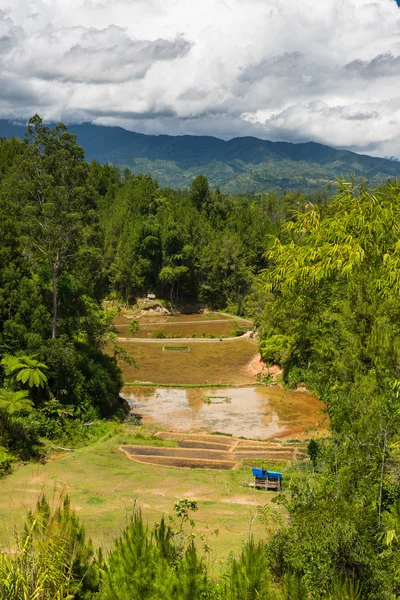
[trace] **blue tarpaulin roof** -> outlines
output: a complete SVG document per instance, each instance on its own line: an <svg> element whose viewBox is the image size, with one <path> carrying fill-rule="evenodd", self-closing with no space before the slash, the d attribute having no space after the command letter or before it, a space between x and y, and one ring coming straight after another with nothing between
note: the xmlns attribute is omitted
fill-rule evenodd
<svg viewBox="0 0 400 600"><path fill-rule="evenodd" d="M252 467L253 476L258 478L260 479L281 480L283 479L283 474L279 472L270 471L265 469L253 468Z"/></svg>

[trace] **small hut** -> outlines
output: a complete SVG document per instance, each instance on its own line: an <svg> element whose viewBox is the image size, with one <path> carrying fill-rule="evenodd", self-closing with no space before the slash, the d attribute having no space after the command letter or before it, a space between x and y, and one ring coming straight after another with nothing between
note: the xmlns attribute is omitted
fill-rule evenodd
<svg viewBox="0 0 400 600"><path fill-rule="evenodd" d="M278 491L280 491L282 484L283 477L282 473L273 471L269 471L263 468L252 468L252 472L254 477L254 488L269 490L267 489L275 489Z"/></svg>

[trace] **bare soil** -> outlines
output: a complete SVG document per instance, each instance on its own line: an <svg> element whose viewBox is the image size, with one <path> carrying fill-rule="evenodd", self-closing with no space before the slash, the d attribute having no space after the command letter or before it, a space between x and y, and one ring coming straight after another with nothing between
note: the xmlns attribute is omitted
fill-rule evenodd
<svg viewBox="0 0 400 600"><path fill-rule="evenodd" d="M128 456L137 462L153 465L186 469L201 469L224 470L233 470L237 465L235 462L229 461L189 459L190 458L179 458L163 456L142 456L138 457Z"/></svg>

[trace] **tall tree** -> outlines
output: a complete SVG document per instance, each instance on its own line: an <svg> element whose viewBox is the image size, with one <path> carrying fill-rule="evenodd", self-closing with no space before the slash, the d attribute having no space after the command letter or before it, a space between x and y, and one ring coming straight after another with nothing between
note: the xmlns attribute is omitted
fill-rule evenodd
<svg viewBox="0 0 400 600"><path fill-rule="evenodd" d="M30 119L25 139L26 151L16 170L18 181L17 191L23 206L23 217L24 242L30 259L34 262L47 264L51 274L52 290L52 337L57 338L58 299L57 294L57 280L64 262L72 257L76 251L83 225L85 211L92 205L95 192L87 184L89 167L85 161L83 149L76 144L76 136L68 132L65 126L61 123L52 128L45 126L40 116L36 115Z"/></svg>

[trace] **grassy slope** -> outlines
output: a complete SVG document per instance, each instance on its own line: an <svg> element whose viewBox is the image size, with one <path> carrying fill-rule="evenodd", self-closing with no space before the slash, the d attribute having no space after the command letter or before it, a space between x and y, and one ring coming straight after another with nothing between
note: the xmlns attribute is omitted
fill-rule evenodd
<svg viewBox="0 0 400 600"><path fill-rule="evenodd" d="M186 344L191 347L191 353L174 353L162 352L163 345L174 345L173 340L166 340L158 344L119 342L119 345L126 349L137 361L139 368L129 367L123 367L123 377L126 382L138 381L170 384L245 383L254 384L255 376L245 368L257 352L257 341L247 338L230 342L226 340L220 343L206 344Z"/></svg>
<svg viewBox="0 0 400 600"><path fill-rule="evenodd" d="M274 497L274 493L257 491L244 487L243 481L252 477L249 467L232 471L183 470L146 465L130 460L118 450L119 445L135 441L129 426L122 425L115 434L115 427L110 425L111 437L106 436L89 446L77 449L74 453L64 455L44 465L32 463L16 468L14 473L0 481L0 545L8 545L14 525L20 526L28 509L32 508L43 491L56 502L61 492L69 494L73 504L94 542L108 548L127 522L135 502L142 508L146 519L151 524L163 514L171 514L176 500L184 498L197 499L200 510L194 515L198 533L203 532L212 547L212 560L224 560L231 550L239 552L242 542L247 536L256 505L268 502ZM121 343L138 361L141 369L125 368L124 376L125 381L150 380L155 382L189 384L213 382L254 383L255 377L248 372L246 365L257 352L257 344L255 340L244 339L231 342L192 345L192 352L187 354L162 352L163 344ZM255 521L251 529L257 538L264 536L263 527ZM210 534L216 527L221 534L217 537ZM136 443L163 443L140 440ZM164 341L170 346L172 340Z"/></svg>
<svg viewBox="0 0 400 600"><path fill-rule="evenodd" d="M20 526L27 509L31 509L43 491L55 502L61 492L69 494L76 509L94 543L109 549L113 539L125 525L135 502L141 507L146 518L150 524L165 514L171 514L175 500L184 498L197 499L200 508L194 515L198 533L204 532L212 548L212 559L224 560L231 550L239 552L242 540L248 536L249 522L257 504L263 504L275 497L273 492L254 491L242 485L244 478L251 478L250 468L224 472L151 467L129 460L118 450L119 444L133 440L127 426L121 426L121 434L67 454L44 465L31 463L16 469L15 473L1 481L0 508L0 545L8 543L14 525ZM252 532L259 538L263 535L263 527L255 521ZM214 528L219 528L220 536L209 535Z"/></svg>

